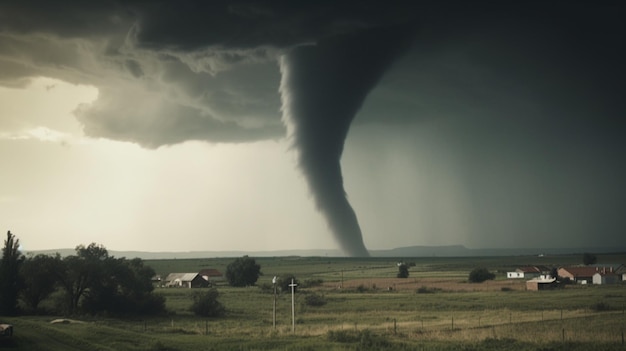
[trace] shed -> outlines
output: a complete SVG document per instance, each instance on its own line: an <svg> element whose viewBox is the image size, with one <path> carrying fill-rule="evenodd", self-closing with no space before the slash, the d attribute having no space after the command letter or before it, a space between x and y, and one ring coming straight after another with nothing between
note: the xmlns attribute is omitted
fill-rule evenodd
<svg viewBox="0 0 626 351"><path fill-rule="evenodd" d="M546 278L533 278L535 279L528 280L526 283L526 290L533 291L546 290L556 288L558 285L556 278L544 279Z"/></svg>

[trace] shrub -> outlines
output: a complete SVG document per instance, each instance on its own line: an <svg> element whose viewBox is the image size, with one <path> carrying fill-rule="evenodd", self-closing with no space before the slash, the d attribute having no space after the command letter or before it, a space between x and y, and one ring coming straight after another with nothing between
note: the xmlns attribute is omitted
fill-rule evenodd
<svg viewBox="0 0 626 351"><path fill-rule="evenodd" d="M361 284L360 285L356 287L356 291L360 293L363 293L368 291L368 289L365 285Z"/></svg>
<svg viewBox="0 0 626 351"><path fill-rule="evenodd" d="M205 292L195 293L193 296L193 303L190 309L194 314L198 316L209 317L219 317L225 315L225 308L217 299L219 295L218 291L215 289L211 289Z"/></svg>
<svg viewBox="0 0 626 351"><path fill-rule="evenodd" d="M430 289L424 285L416 290L416 293L421 294L429 293L433 293L435 292L434 289Z"/></svg>
<svg viewBox="0 0 626 351"><path fill-rule="evenodd" d="M495 279L495 274L488 271L486 268L480 267L481 268L476 268L471 271L469 275L469 282L474 283L479 283L483 282L487 280L491 280Z"/></svg>
<svg viewBox="0 0 626 351"><path fill-rule="evenodd" d="M609 304L602 302L598 302L591 307L592 310L598 312L607 311L611 310L611 308Z"/></svg>
<svg viewBox="0 0 626 351"><path fill-rule="evenodd" d="M398 265L398 269L397 278L408 278L409 276L409 269L407 264L403 263L402 263Z"/></svg>

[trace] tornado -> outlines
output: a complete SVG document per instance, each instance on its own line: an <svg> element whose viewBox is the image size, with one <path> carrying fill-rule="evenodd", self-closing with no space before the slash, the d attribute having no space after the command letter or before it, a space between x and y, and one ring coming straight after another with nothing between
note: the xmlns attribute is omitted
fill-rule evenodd
<svg viewBox="0 0 626 351"><path fill-rule="evenodd" d="M325 218L334 237L344 254L355 257L369 257L356 214L349 202L344 188L341 161L345 141L351 124L370 91L377 85L384 73L398 57L408 50L414 31L406 26L396 26L369 29L326 38L316 43L294 47L280 58L281 81L279 90L282 104L282 119L287 129L292 148L296 150L298 166L304 175L317 208Z"/></svg>

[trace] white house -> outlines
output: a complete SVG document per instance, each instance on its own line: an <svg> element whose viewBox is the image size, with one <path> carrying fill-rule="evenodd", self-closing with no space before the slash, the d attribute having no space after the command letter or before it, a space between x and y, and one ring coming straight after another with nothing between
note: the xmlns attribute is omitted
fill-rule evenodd
<svg viewBox="0 0 626 351"><path fill-rule="evenodd" d="M532 278L538 277L543 274L549 272L548 268L541 266L523 266L525 267L520 267L515 270L511 272L507 272L507 278L511 279Z"/></svg>

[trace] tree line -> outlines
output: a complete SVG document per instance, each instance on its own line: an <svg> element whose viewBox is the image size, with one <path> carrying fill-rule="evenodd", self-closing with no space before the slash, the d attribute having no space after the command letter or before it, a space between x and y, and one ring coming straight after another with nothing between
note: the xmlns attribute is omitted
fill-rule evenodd
<svg viewBox="0 0 626 351"><path fill-rule="evenodd" d="M9 231L5 240L0 263L0 315L16 315L22 313L49 313L73 315L78 314L106 314L111 315L158 314L165 311L165 298L153 293L152 277L156 274L152 268L144 265L140 258L129 259L111 257L105 247L94 243L87 246L80 245L76 247L76 254L64 257L57 254L52 256L40 254L26 257L19 251L19 240ZM41 308L42 302L49 299L54 302L45 309Z"/></svg>

